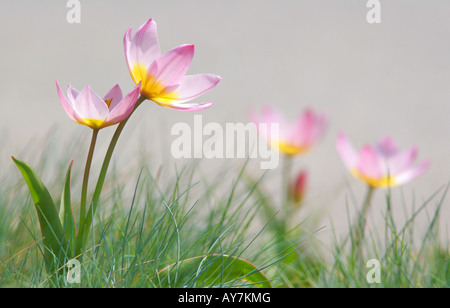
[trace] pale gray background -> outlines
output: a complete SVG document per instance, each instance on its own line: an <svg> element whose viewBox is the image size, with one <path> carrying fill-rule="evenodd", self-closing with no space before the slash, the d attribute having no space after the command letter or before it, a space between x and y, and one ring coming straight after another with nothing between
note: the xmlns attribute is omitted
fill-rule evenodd
<svg viewBox="0 0 450 308"><path fill-rule="evenodd" d="M450 2L446 0L398 0L382 1L382 24L372 26L366 22L366 0L282 0L233 0L147 1L82 0L82 23L78 25L66 23L66 0L10 1L2 0L0 6L0 107L0 134L4 141L0 148L0 172L7 172L11 156L24 154L28 145L43 137L51 127L57 127L59 134L68 138L80 130L89 131L68 119L59 103L54 86L57 79L65 89L67 82L80 90L87 82L101 95L118 82L126 92L133 87L124 59L122 38L130 25L135 30L150 17L157 20L162 51L166 51L182 43L196 44L196 52L190 73L216 73L224 78L216 89L198 100L215 100L215 106L202 113L206 122L246 122L248 109L269 104L275 106L292 117L307 106L330 113L331 123L325 139L309 154L298 160L296 167L308 166L312 181L308 197L310 208L326 206L338 229L346 229L345 197L348 190L341 188L348 181L359 199L363 198L364 186L349 176L335 150L334 141L339 130L345 130L357 146L372 142L385 135L392 135L402 147L417 145L420 149L420 159L430 158L433 164L429 172L411 184L392 192L397 196L403 192L409 199L413 191L419 203L450 180L449 156L450 66ZM148 139L146 147L156 155L155 166L175 163L168 154L171 142L170 129L178 121L192 122L193 114L177 112L154 105L149 102L131 122L120 144L122 148L129 144L128 152L122 149L117 156L129 160L136 140ZM447 201L445 220L450 221ZM382 202L383 192L376 195ZM374 214L381 210L375 206Z"/></svg>

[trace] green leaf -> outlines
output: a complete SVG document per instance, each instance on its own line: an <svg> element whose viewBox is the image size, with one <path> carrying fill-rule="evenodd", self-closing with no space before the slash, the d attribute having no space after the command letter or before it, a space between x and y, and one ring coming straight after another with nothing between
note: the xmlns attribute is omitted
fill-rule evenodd
<svg viewBox="0 0 450 308"><path fill-rule="evenodd" d="M63 228L65 233L65 237L68 241L68 254L71 258L75 257L73 256L75 245L76 235L76 231L75 220L73 214L71 203L71 171L73 164L73 160L70 164L66 174L64 187L61 198L60 212L59 217L63 224Z"/></svg>
<svg viewBox="0 0 450 308"><path fill-rule="evenodd" d="M171 265L160 271L157 276L157 285L164 288L171 287L177 288L186 287L202 287L223 286L230 287L245 284L246 286L251 285L261 288L272 288L270 281L256 266L245 260L235 257L223 255L212 255L208 256L201 256L187 259Z"/></svg>
<svg viewBox="0 0 450 308"><path fill-rule="evenodd" d="M47 268L51 273L58 267L63 265L64 255L63 249L64 245L64 233L58 214L56 207L49 192L31 167L19 160L12 157L13 160L21 172L31 194L37 213L39 219L40 227L43 238L43 243L46 248L44 251L44 257ZM55 257L59 260L59 264L55 264Z"/></svg>

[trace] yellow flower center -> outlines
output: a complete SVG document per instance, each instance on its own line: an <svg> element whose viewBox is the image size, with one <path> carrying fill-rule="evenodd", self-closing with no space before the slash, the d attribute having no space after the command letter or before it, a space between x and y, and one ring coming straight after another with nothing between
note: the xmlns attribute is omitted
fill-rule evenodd
<svg viewBox="0 0 450 308"><path fill-rule="evenodd" d="M104 119L90 119L84 118L82 123L81 121L80 124L88 126L91 128L95 129L99 129L102 128L105 121Z"/></svg>
<svg viewBox="0 0 450 308"><path fill-rule="evenodd" d="M178 99L178 94L175 92L168 92L167 88L162 82L158 80L152 75L148 73L148 68L137 62L133 67L131 71L131 76L136 84L142 81L141 94L145 96L148 99L154 100L156 103L169 104L173 101Z"/></svg>
<svg viewBox="0 0 450 308"><path fill-rule="evenodd" d="M277 148L278 146L279 151L289 156L297 155L305 152L310 148L308 147L294 146L285 142L281 141L277 142L273 142L273 145Z"/></svg>
<svg viewBox="0 0 450 308"><path fill-rule="evenodd" d="M368 177L362 174L356 169L351 170L351 172L354 177L367 183L369 186L374 187L383 187L381 188L393 187L397 185L396 182L395 178L391 176L385 176L379 179L373 178Z"/></svg>

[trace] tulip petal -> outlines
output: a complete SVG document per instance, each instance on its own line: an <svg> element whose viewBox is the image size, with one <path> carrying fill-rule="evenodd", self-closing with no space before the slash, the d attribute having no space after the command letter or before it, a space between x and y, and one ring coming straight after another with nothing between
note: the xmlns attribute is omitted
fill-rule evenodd
<svg viewBox="0 0 450 308"><path fill-rule="evenodd" d="M263 107L262 115L259 115L256 110L251 110L249 114L249 120L255 124L257 128L259 136L268 142L270 142L271 136L271 129L272 124L278 124L279 126L280 121L275 119L275 111L269 106ZM276 139L274 142L278 142L279 136Z"/></svg>
<svg viewBox="0 0 450 308"><path fill-rule="evenodd" d="M286 122L284 116L282 115L270 106L264 106L263 110L262 111L262 117L265 122L270 123L284 123Z"/></svg>
<svg viewBox="0 0 450 308"><path fill-rule="evenodd" d="M78 96L75 102L75 108L79 115L85 120L104 120L109 113L109 109L107 105L104 100L97 95L90 87L91 86L86 86Z"/></svg>
<svg viewBox="0 0 450 308"><path fill-rule="evenodd" d="M154 78L165 86L172 86L177 85L178 87L189 69L193 58L194 52L194 45L181 45L165 53L155 60L150 67L147 73L147 78Z"/></svg>
<svg viewBox="0 0 450 308"><path fill-rule="evenodd" d="M140 27L134 36L132 36L132 29L130 28L126 33L124 37L124 48L128 66L131 71L135 64L138 63L148 68L156 58L157 59L161 54L157 31L157 26L155 20L149 19L145 24Z"/></svg>
<svg viewBox="0 0 450 308"><path fill-rule="evenodd" d="M171 108L180 111L192 112L204 110L209 108L215 103L211 102L205 102L201 103L193 103L173 104L159 104L162 106Z"/></svg>
<svg viewBox="0 0 450 308"><path fill-rule="evenodd" d="M390 137L386 137L384 138L383 138L378 142L376 146L376 150L380 153L380 155L386 158L390 158L398 153L398 148L394 140Z"/></svg>
<svg viewBox="0 0 450 308"><path fill-rule="evenodd" d="M279 124L279 136L270 136L270 133L269 134L270 139L273 142L281 142L279 141L286 142L289 138L291 129L287 123L288 123L283 115L275 110L269 106L265 106L262 111L262 117L261 122L269 124ZM268 132L270 132L270 127L268 127Z"/></svg>
<svg viewBox="0 0 450 308"><path fill-rule="evenodd" d="M208 74L201 74L195 75L184 76L182 80L181 85L173 92L168 95L163 95L160 97L154 99L158 101L167 104L172 100L175 104L179 104L190 101L198 97L211 90L221 81L221 77L216 75Z"/></svg>
<svg viewBox="0 0 450 308"><path fill-rule="evenodd" d="M401 152L395 155L388 160L388 173L394 176L406 170L412 166L416 158L417 158L418 150L415 146L414 148L410 149L411 150Z"/></svg>
<svg viewBox="0 0 450 308"><path fill-rule="evenodd" d="M140 92L140 86L137 87L123 98L110 112L110 113L105 120L105 126L113 125L118 123L124 120L131 114L135 107L136 102Z"/></svg>
<svg viewBox="0 0 450 308"><path fill-rule="evenodd" d="M400 174L395 177L395 181L397 185L401 185L411 181L413 180L422 174L427 170L428 170L431 164L432 163L428 160L427 160L423 162L423 163Z"/></svg>
<svg viewBox="0 0 450 308"><path fill-rule="evenodd" d="M299 118L291 131L290 139L292 144L296 144L303 147L309 147L322 136L326 128L327 122L326 116L315 113L312 109L307 109Z"/></svg>
<svg viewBox="0 0 450 308"><path fill-rule="evenodd" d="M75 89L69 84L68 86L67 97L69 101L72 105L74 103L80 92L79 91Z"/></svg>
<svg viewBox="0 0 450 308"><path fill-rule="evenodd" d="M356 168L356 167L358 160L358 156L356 152L345 133L341 132L338 137L336 144L337 149L344 163L350 170Z"/></svg>
<svg viewBox="0 0 450 308"><path fill-rule="evenodd" d="M383 177L383 171L380 164L377 154L376 150L371 146L364 146L361 150L358 161L357 168L362 175L368 178L373 179L379 179Z"/></svg>
<svg viewBox="0 0 450 308"><path fill-rule="evenodd" d="M123 97L122 91L119 85L116 85L107 93L103 99L105 101L109 108L109 110L112 110L122 101Z"/></svg>
<svg viewBox="0 0 450 308"><path fill-rule="evenodd" d="M58 82L56 82L58 96L61 103L66 113L73 121L78 122L82 122L82 119L74 108L72 104L64 95L62 91Z"/></svg>
<svg viewBox="0 0 450 308"><path fill-rule="evenodd" d="M316 117L313 111L309 109L302 113L297 121L294 125L291 131L290 136L290 142L294 144L299 144L308 145L314 140L315 136L315 131Z"/></svg>

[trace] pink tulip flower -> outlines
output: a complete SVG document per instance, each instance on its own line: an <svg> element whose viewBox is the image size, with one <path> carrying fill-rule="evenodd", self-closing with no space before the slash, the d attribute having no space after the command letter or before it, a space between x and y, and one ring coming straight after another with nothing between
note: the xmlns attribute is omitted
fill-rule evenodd
<svg viewBox="0 0 450 308"><path fill-rule="evenodd" d="M64 109L68 116L73 120L78 123L98 130L102 128L114 125L126 119L133 112L140 90L140 86L138 86L125 97L123 99L122 91L118 85L114 86L102 100L88 85L80 92L76 90L69 85L68 87L67 96L64 95L58 83L56 83L58 95Z"/></svg>
<svg viewBox="0 0 450 308"><path fill-rule="evenodd" d="M209 102L199 103L187 103L214 88L222 78L213 74L186 75L191 64L194 53L194 45L181 45L161 55L160 47L158 39L156 22L150 19L133 35L131 26L124 37L124 46L127 64L132 78L136 84L142 81L141 94L160 105L183 111L196 111L205 109L210 107L213 103Z"/></svg>
<svg viewBox="0 0 450 308"><path fill-rule="evenodd" d="M250 117L253 122L257 124L266 123L269 127L273 124L279 124L279 136L272 136L269 128L266 132L259 130L262 137L268 140L269 144L278 149L282 153L288 156L292 156L305 153L307 151L323 136L328 124L328 119L326 115L317 113L310 109L306 109L293 123L289 123L283 116L270 107L265 107L261 116L252 113Z"/></svg>
<svg viewBox="0 0 450 308"><path fill-rule="evenodd" d="M419 150L415 147L405 151L399 151L394 141L389 137L383 138L374 146L367 145L362 148L359 153L356 152L344 133L340 133L336 143L337 149L344 163L354 177L365 182L371 187L379 187L383 188L392 187L404 184L413 180L425 172L430 167L430 161L426 160L420 164L414 165Z"/></svg>

